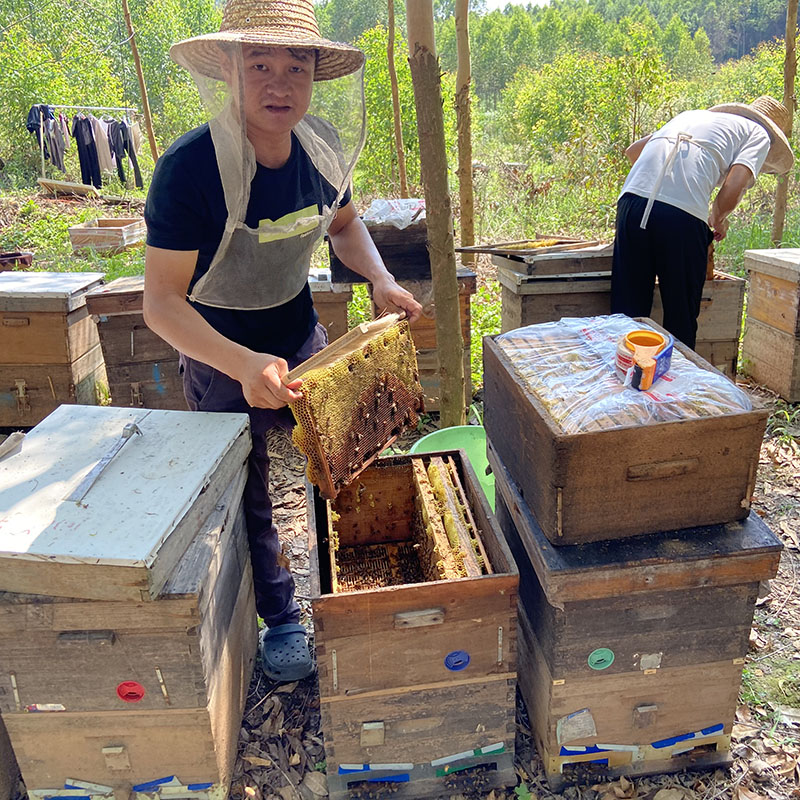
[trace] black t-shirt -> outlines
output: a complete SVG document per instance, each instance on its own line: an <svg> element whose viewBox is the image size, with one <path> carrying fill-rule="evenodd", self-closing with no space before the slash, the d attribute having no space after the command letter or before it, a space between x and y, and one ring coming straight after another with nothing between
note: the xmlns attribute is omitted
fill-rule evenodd
<svg viewBox="0 0 800 800"><path fill-rule="evenodd" d="M145 206L148 245L169 250L199 250L198 259L189 290L206 272L221 241L227 217L226 205L211 135L207 124L188 132L178 140L158 159ZM310 290L307 284L297 296L282 305L262 310L243 310L220 308L193 302L194 308L222 335L252 350L287 357L295 353L307 339L317 321ZM293 134L291 156L285 165L273 170L258 164L253 180L245 223L255 229L263 219L276 220L314 204L321 210L323 203L329 206L335 201L336 191L318 172ZM339 205L344 206L350 199L349 189Z"/></svg>

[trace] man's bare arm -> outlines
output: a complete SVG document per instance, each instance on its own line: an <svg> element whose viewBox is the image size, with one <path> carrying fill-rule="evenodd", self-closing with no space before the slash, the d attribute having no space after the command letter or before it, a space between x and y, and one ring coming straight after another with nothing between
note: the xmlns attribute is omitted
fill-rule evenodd
<svg viewBox="0 0 800 800"><path fill-rule="evenodd" d="M328 231L334 251L338 257L346 266L369 280L373 286L373 299L379 309L399 310L405 312L412 323L421 315L421 306L408 291L399 286L386 268L362 220L358 216L351 201L339 209Z"/></svg>
<svg viewBox="0 0 800 800"><path fill-rule="evenodd" d="M265 408L279 408L301 396L293 390L299 386L299 382L284 387L281 379L289 371L285 360L268 354L254 352L226 338L209 325L203 318L185 299L197 258L197 251L175 251L147 246L146 253L144 304L144 316L146 325L183 354L211 366L241 383L245 397L251 406Z"/></svg>
<svg viewBox="0 0 800 800"><path fill-rule="evenodd" d="M631 164L634 164L641 154L644 147L651 138L652 134L639 139L634 142L625 150L625 154Z"/></svg>
<svg viewBox="0 0 800 800"><path fill-rule="evenodd" d="M713 203L708 220L708 225L714 232L714 240L721 240L726 236L729 225L728 216L738 205L746 191L754 183L754 176L752 172L747 166L740 164L734 164L729 171Z"/></svg>

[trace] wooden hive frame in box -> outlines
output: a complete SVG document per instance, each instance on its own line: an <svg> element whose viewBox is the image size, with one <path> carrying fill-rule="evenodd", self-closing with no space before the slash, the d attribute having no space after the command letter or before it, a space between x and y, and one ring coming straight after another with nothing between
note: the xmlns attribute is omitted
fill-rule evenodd
<svg viewBox="0 0 800 800"><path fill-rule="evenodd" d="M514 784L513 756L516 672L516 601L518 578L515 564L498 528L472 466L459 450L414 457L405 455L378 459L328 504L308 487L311 591L330 797L345 800L351 792L396 790L398 798L430 797Z"/></svg>
<svg viewBox="0 0 800 800"><path fill-rule="evenodd" d="M286 385L301 377L303 397L290 405L298 424L293 433L293 442L308 458L307 475L319 488L325 498L334 498L342 486L352 480L406 429L416 426L423 402L416 361L408 324L395 314L356 327L291 372L284 379Z"/></svg>

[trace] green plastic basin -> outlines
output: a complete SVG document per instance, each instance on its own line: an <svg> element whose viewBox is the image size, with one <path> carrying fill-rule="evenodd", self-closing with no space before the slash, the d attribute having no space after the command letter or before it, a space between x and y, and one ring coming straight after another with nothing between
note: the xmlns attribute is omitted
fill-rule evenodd
<svg viewBox="0 0 800 800"><path fill-rule="evenodd" d="M460 449L464 450L476 473L484 493L493 511L495 507L495 479L493 474L485 474L488 463L486 452L486 435L483 426L469 425L445 428L435 431L421 438L410 448L409 453L416 454L455 449Z"/></svg>

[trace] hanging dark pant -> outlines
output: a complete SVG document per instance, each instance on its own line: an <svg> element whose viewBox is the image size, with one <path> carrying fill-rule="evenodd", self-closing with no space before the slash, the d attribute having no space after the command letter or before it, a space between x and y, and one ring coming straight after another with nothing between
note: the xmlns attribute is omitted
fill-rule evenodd
<svg viewBox="0 0 800 800"><path fill-rule="evenodd" d="M627 192L618 200L611 289L611 312L634 316L650 316L656 277L658 281L664 314L663 327L690 348L695 348L697 327L708 256L708 247L713 238L713 233L705 222L682 210L656 200L645 230L639 226L648 199Z"/></svg>
<svg viewBox="0 0 800 800"><path fill-rule="evenodd" d="M291 412L287 407L277 410L253 408L247 404L239 382L205 364L182 355L184 393L190 408L195 411L239 412L249 414L253 446L249 457L248 474L243 499L253 572L257 611L269 628L279 624L299 622L300 609L294 597L294 581L290 572L279 565L278 559L281 549L277 530L273 523L272 504L269 494L269 473L270 461L267 449L266 432L273 428L290 429L294 423ZM327 330L319 323L297 354L287 359L290 370L327 345Z"/></svg>

